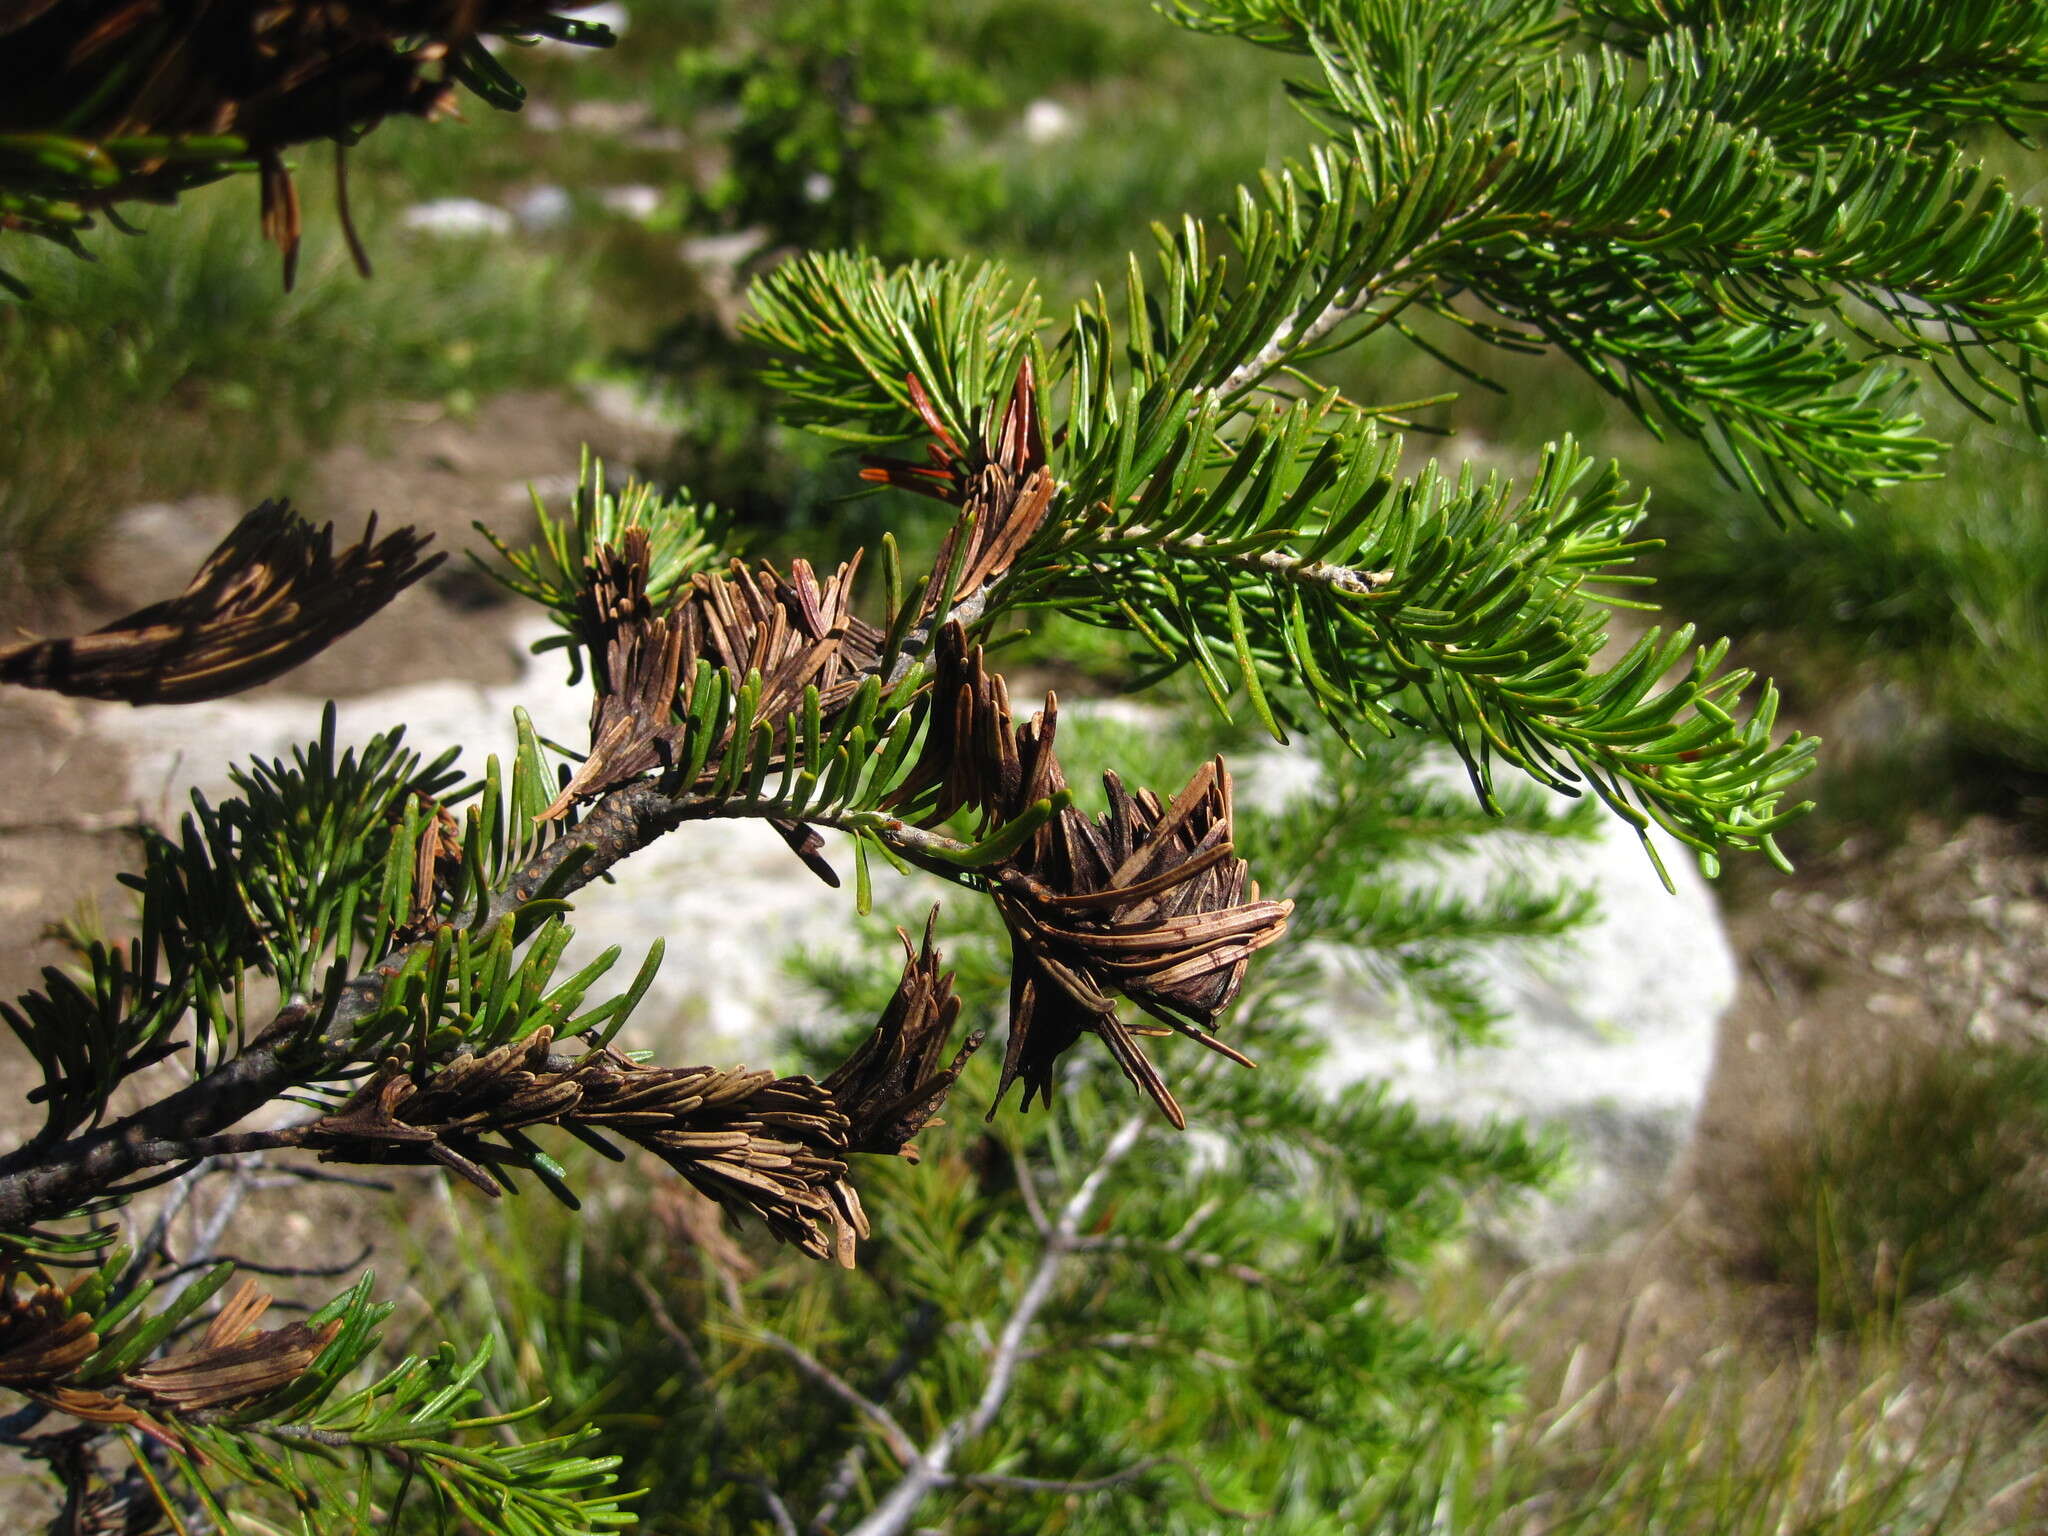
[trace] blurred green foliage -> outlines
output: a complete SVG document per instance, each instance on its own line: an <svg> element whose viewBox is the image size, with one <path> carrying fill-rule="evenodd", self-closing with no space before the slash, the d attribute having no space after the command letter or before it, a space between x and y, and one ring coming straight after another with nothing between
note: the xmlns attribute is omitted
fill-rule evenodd
<svg viewBox="0 0 2048 1536"><path fill-rule="evenodd" d="M684 7L692 40L676 51L673 77L652 93L663 119L694 133L712 129L719 151L687 192L691 221L758 230L767 246L862 246L887 258L935 256L961 250L1047 253L1071 270L1094 272L1131 245L1151 218L1222 206L1236 184L1309 135L1279 99L1277 66L1254 53L1171 29L1137 0L967 0L952 6L925 0L703 0Z"/></svg>
<svg viewBox="0 0 2048 1536"><path fill-rule="evenodd" d="M0 376L5 378L6 410L0 414L0 553L15 580L39 586L75 575L109 515L131 502L215 491L252 499L290 489L279 481L294 463L369 423L369 407L389 398L438 400L459 410L491 392L555 382L589 349L586 308L559 259L517 249L496 253L488 282L477 282L473 250L390 229L380 232L384 269L374 283L356 276L331 231L314 236L295 291L282 291L275 253L251 237L245 185L231 183L189 194L183 205L149 218L140 237L102 229L88 241L97 260L87 263L56 247L25 243L11 259L34 293L28 303L0 305Z"/></svg>
<svg viewBox="0 0 2048 1536"><path fill-rule="evenodd" d="M992 176L963 157L957 118L966 110L993 104L996 88L963 59L934 45L928 0L822 0L773 15L765 6L730 15L715 48L685 50L676 61L685 108L730 114L727 168L698 195L701 206L737 226L759 228L771 244L807 247L861 245L890 256L924 254L951 244L961 224L972 224L992 197Z"/></svg>
<svg viewBox="0 0 2048 1536"><path fill-rule="evenodd" d="M1778 657L1793 693L1823 701L1850 677L1893 686L1927 724L1915 733L1844 743L1873 772L1897 775L1901 749L1933 755L1936 769L1957 772L2001 762L2028 776L2048 774L2048 448L2018 432L1970 423L1942 481L1906 488L1849 518L1802 529L1776 530L1759 507L1676 478L1653 504L1655 525L1668 544L1656 565L1668 604ZM1905 781L1925 788L1926 763Z"/></svg>

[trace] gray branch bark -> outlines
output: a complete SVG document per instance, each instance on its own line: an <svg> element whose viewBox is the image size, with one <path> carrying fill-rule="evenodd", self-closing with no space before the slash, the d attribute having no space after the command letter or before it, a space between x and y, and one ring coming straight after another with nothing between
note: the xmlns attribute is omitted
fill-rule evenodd
<svg viewBox="0 0 2048 1536"><path fill-rule="evenodd" d="M949 1422L912 1461L901 1478L862 1521L845 1536L905 1536L927 1494L954 1480L950 1464L960 1449L991 1427L1013 1388L1029 1332L1052 1297L1062 1270L1077 1246L1076 1239L1099 1198L1110 1172L1136 1145L1146 1125L1146 1116L1133 1115L1120 1124L1094 1165L1063 1206L1046 1237L1045 1247L995 1345L985 1383L972 1409Z"/></svg>

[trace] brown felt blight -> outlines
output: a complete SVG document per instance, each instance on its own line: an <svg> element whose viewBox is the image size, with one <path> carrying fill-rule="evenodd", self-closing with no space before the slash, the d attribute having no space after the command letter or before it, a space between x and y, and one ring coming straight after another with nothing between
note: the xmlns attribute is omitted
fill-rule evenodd
<svg viewBox="0 0 2048 1536"><path fill-rule="evenodd" d="M0 648L0 681L90 698L145 704L191 703L237 693L278 676L318 653L369 618L441 563L442 555L420 558L429 537L404 526L379 539L373 516L360 541L336 553L333 524L316 529L282 501L266 501L245 516L208 558L183 592L86 635L21 642Z"/></svg>
<svg viewBox="0 0 2048 1536"><path fill-rule="evenodd" d="M1212 1034L1217 1017L1236 998L1251 954L1282 937L1293 903L1261 899L1244 861L1233 854L1231 779L1220 758L1202 766L1169 806L1150 790L1128 791L1114 772L1103 776L1110 809L1095 819L1069 806L1058 811L989 875L988 888L1012 938L1011 1024L997 1100L1021 1077L1026 1107L1036 1096L1049 1103L1056 1063L1085 1033L1101 1037L1127 1076L1179 1127L1186 1116L1135 1038L1156 1031L1122 1021L1114 998L1120 994L1167 1026L1244 1065L1251 1063ZM939 815L976 807L989 827L1014 819L1068 788L1055 752L1057 699L1048 693L1044 712L1020 729L1013 724L1007 687L958 625L948 624L937 639L931 722L924 751L901 795L905 801L935 789Z"/></svg>
<svg viewBox="0 0 2048 1536"><path fill-rule="evenodd" d="M286 287L291 285L303 225L299 193L284 152L292 146L326 138L336 143L336 193L342 227L357 264L367 276L370 263L348 215L343 148L386 118L453 116L462 85L502 107L517 107L524 93L483 47L486 37L549 36L598 46L613 41L607 30L558 14L576 6L541 0L247 0L215 4L160 0L0 0L0 189L15 199L0 225L69 240L96 213L134 202L168 203L188 189L252 168L259 175L262 232L284 253Z"/></svg>

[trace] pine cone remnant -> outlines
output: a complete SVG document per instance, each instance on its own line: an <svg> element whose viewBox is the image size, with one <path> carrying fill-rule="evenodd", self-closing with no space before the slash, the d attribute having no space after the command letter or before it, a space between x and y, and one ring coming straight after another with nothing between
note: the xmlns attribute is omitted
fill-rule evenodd
<svg viewBox="0 0 2048 1536"><path fill-rule="evenodd" d="M247 515L205 561L184 592L83 636L24 642L0 648L0 680L77 696L142 704L190 703L233 694L274 678L316 654L369 618L441 563L442 555L419 559L429 537L403 527L378 540L373 516L361 540L336 555L332 523L317 531L282 502L266 501Z"/></svg>

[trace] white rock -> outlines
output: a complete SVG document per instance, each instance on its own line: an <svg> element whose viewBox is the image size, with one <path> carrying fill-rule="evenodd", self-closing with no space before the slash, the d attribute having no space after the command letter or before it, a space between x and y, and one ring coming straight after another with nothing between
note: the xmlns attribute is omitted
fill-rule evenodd
<svg viewBox="0 0 2048 1536"><path fill-rule="evenodd" d="M583 392L586 402L603 417L620 424L653 432L673 433L686 424L686 415L673 399L662 395L637 382L623 379L601 379L585 386Z"/></svg>
<svg viewBox="0 0 2048 1536"><path fill-rule="evenodd" d="M1512 872L1542 887L1569 884L1591 888L1599 905L1591 921L1566 942L1504 947L1481 964L1507 1016L1493 1045L1454 1048L1414 1029L1395 1000L1335 966L1329 984L1333 1071L1341 1080L1381 1079L1418 1108L1468 1125L1511 1116L1565 1131L1573 1147L1573 1165L1563 1185L1496 1228L1496 1234L1537 1262L1574 1253L1652 1203L1687 1144L1711 1074L1719 1023L1737 993L1737 966L1713 897L1688 853L1663 838L1657 844L1677 891L1665 891L1633 831L1611 816L1602 821L1597 841L1539 848L1522 839L1414 871L1415 884L1475 895L1491 880Z"/></svg>
<svg viewBox="0 0 2048 1536"><path fill-rule="evenodd" d="M753 227L728 233L693 237L680 243L678 253L683 261L705 274L730 276L769 240L769 232L764 228Z"/></svg>
<svg viewBox="0 0 2048 1536"><path fill-rule="evenodd" d="M1075 116L1068 107L1051 98L1040 98L1033 101L1026 107L1021 120L1021 129L1026 140L1035 145L1049 144L1070 136L1076 128Z"/></svg>
<svg viewBox="0 0 2048 1536"><path fill-rule="evenodd" d="M499 489L499 500L507 506L531 507L536 499L543 508L555 513L564 512L572 503L581 483L581 475L573 470L552 473L503 482ZM606 480L613 478L608 471Z"/></svg>
<svg viewBox="0 0 2048 1536"><path fill-rule="evenodd" d="M639 129L628 134L625 139L628 146L643 153L669 155L681 154L691 147L691 137L678 127L657 125Z"/></svg>
<svg viewBox="0 0 2048 1536"><path fill-rule="evenodd" d="M645 222L654 217L662 206L663 196L658 188L643 184L630 184L605 188L600 195L600 204L608 211L637 222Z"/></svg>
<svg viewBox="0 0 2048 1536"><path fill-rule="evenodd" d="M645 104L635 101L615 101L598 99L578 102L570 107L567 117L568 125L583 132L611 136L622 136L640 129L650 122L650 114Z"/></svg>
<svg viewBox="0 0 2048 1536"><path fill-rule="evenodd" d="M527 189L513 201L511 210L519 225L530 233L557 229L567 224L573 215L573 202L568 192L560 186L545 184Z"/></svg>
<svg viewBox="0 0 2048 1536"><path fill-rule="evenodd" d="M433 200L411 206L404 211L400 218L401 226L439 236L458 237L499 236L510 234L516 226L513 215L503 208L472 198L447 198Z"/></svg>
<svg viewBox="0 0 2048 1536"><path fill-rule="evenodd" d="M768 242L768 232L757 227L716 235L696 237L680 243L679 257L697 273L704 295L709 299L722 324L729 330L736 326L744 309L745 263Z"/></svg>
<svg viewBox="0 0 2048 1536"><path fill-rule="evenodd" d="M95 543L89 567L92 583L109 593L139 605L169 595L163 584L169 574L195 571L249 508L238 499L220 496L193 496L173 502L155 502L132 506L116 516L107 535Z"/></svg>

